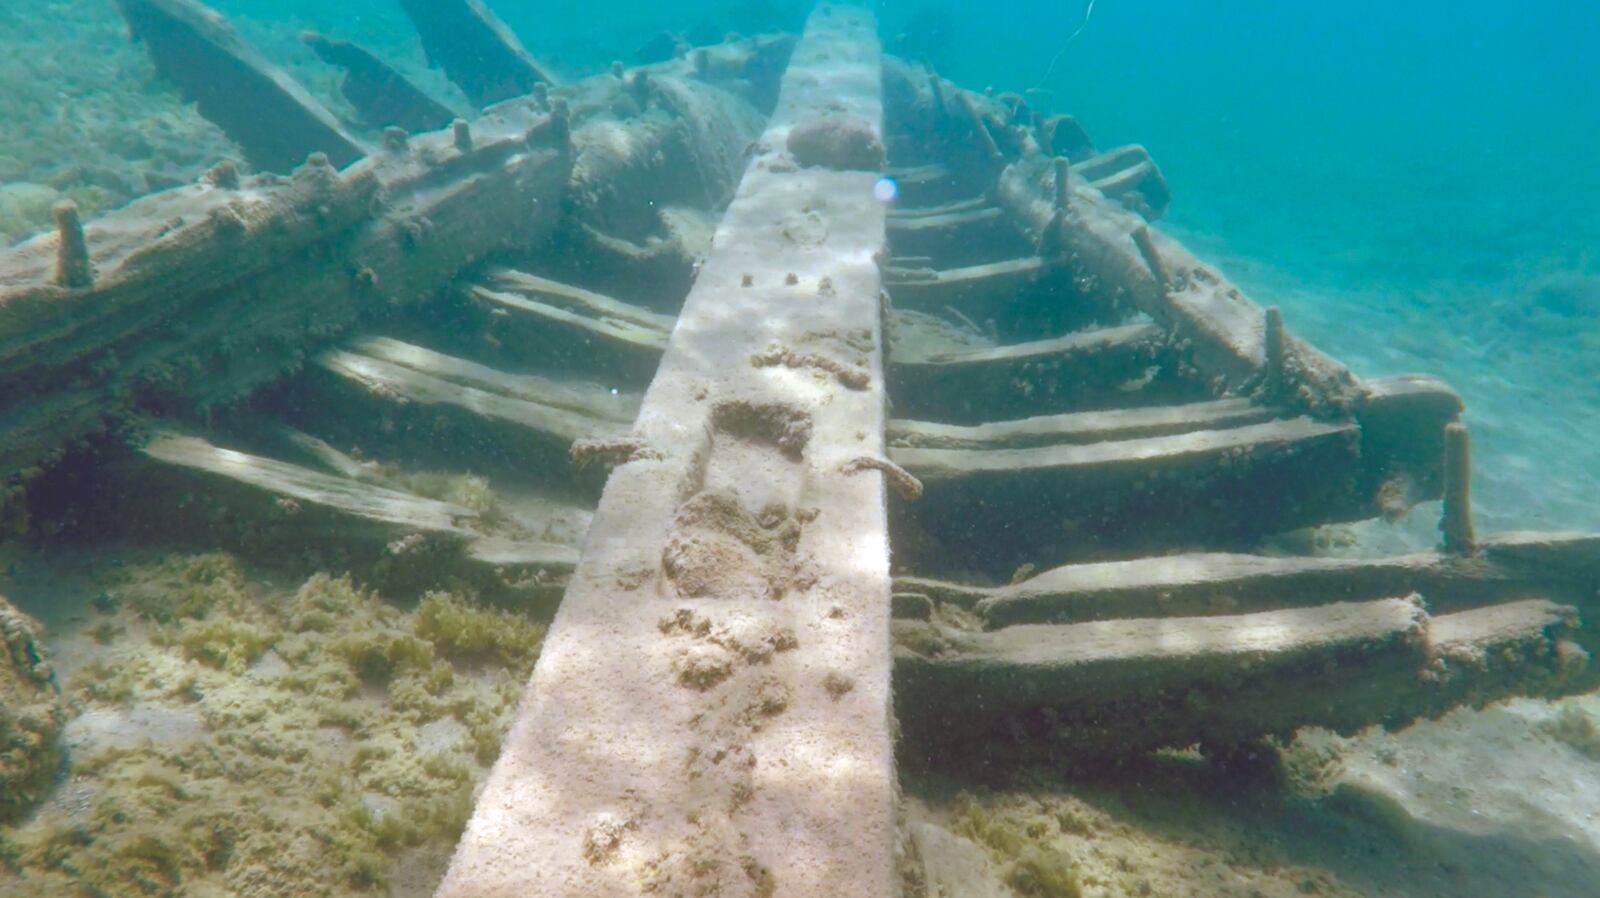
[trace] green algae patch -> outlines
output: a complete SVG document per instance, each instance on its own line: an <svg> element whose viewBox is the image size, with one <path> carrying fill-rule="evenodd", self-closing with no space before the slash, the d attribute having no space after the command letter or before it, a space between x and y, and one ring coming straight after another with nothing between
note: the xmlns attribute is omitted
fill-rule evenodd
<svg viewBox="0 0 1600 898"><path fill-rule="evenodd" d="M171 556L128 567L107 588L116 601L96 603L101 621L116 628L89 663L80 664L63 686L80 717L68 727L70 782L57 786L26 822L0 830L0 871L8 898L85 895L271 898L381 894L401 858L418 854L444 861L470 815L473 793L493 759L539 649L542 628L512 612L484 608L471 596L435 592L410 611L340 576L320 574L289 588L256 580L227 555Z"/></svg>

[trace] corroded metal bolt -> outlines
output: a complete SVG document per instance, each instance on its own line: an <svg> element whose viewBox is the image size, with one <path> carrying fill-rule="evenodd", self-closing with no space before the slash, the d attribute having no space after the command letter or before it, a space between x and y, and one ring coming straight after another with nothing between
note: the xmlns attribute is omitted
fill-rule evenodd
<svg viewBox="0 0 1600 898"><path fill-rule="evenodd" d="M409 135L406 130L397 126L387 126L382 133L383 145L387 150L397 153L404 153L409 147Z"/></svg>

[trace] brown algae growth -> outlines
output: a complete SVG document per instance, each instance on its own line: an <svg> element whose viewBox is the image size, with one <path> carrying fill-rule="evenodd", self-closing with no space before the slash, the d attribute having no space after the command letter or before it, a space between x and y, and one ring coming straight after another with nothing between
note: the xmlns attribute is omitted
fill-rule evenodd
<svg viewBox="0 0 1600 898"><path fill-rule="evenodd" d="M433 863L439 869L410 871L431 888L470 811L472 794L494 756L539 649L543 627L514 612L485 608L469 597L435 591L406 611L340 577L316 574L297 588L272 588L248 578L229 555L171 556L127 568L98 599L86 633L97 646L60 684L73 716L62 738L70 759L64 777L32 815L0 832L0 892L8 896L317 896L386 891L405 864Z"/></svg>

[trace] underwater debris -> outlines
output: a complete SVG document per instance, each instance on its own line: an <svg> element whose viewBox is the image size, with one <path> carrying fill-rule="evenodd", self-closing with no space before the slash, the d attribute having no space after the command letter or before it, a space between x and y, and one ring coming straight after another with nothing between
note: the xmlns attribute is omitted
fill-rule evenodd
<svg viewBox="0 0 1600 898"><path fill-rule="evenodd" d="M922 496L924 488L922 482L899 465L889 459L873 456L861 456L844 463L839 470L846 475L865 470L876 470L882 472L886 483L904 501L915 501Z"/></svg>

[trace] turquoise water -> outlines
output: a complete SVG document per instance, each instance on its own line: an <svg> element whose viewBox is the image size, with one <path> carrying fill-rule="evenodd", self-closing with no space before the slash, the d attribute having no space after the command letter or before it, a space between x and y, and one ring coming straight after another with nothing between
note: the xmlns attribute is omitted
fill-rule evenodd
<svg viewBox="0 0 1600 898"><path fill-rule="evenodd" d="M1463 393L1477 438L1480 509L1498 526L1593 527L1600 521L1600 455L1587 435L1600 427L1600 171L1600 82L1592 48L1600 29L1600 5L1566 0L1527 5L1489 2L1101 2L1046 80L1049 61L1082 19L1081 3L985 5L983 15L963 15L962 4L944 4L945 38L932 40L935 4L888 4L885 33L905 34L958 83L1019 91L1042 86L1056 110L1075 114L1101 146L1141 142L1161 165L1176 196L1165 224L1218 264L1259 302L1281 304L1290 325L1365 376L1420 369L1443 377Z"/></svg>

